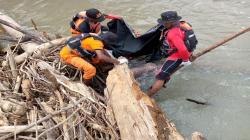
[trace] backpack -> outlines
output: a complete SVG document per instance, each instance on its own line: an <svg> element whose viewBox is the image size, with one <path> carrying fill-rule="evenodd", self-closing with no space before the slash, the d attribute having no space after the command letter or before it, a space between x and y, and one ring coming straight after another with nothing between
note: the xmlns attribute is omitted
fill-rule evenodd
<svg viewBox="0 0 250 140"><path fill-rule="evenodd" d="M184 41L186 47L189 52L193 52L195 50L198 43L198 41L192 28L191 24L185 21L180 21L180 28L183 32L184 31L185 36ZM165 37L166 37L168 33L168 29L164 29L163 32L165 32L165 34L163 38L162 39L162 45L160 49L161 54L163 57L167 57L176 52L178 50L174 49L171 49Z"/></svg>
<svg viewBox="0 0 250 140"><path fill-rule="evenodd" d="M180 21L180 26L181 30L183 30L185 34L185 38L184 40L185 46L186 46L188 51L191 52L193 52L195 50L198 43L198 41L192 28L192 25L189 23L185 21Z"/></svg>

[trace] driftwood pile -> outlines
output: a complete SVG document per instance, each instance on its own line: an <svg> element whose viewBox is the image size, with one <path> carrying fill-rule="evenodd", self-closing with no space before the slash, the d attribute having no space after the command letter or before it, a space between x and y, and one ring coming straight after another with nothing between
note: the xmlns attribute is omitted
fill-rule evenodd
<svg viewBox="0 0 250 140"><path fill-rule="evenodd" d="M11 68L5 67L1 67L2 70L0 74L1 80L1 95L0 106L1 110L0 115L0 126L0 139L3 139L17 135L17 138L25 138L32 137L36 138L53 139L59 138L70 139L82 138L93 139L103 138L108 139L115 139L119 138L117 127L106 118L106 106L104 101L97 98L95 91L94 91L80 83L72 82L67 78L59 73L56 69L60 69L59 63L51 62L48 60L53 56L47 56L46 62L39 59L29 58L21 64L16 66L16 76Z"/></svg>
<svg viewBox="0 0 250 140"><path fill-rule="evenodd" d="M100 100L96 95L95 91L85 86L79 82L70 82L71 80L60 74L63 73L68 73L64 64L59 61L58 54L59 46L54 46L49 51L50 53L45 54L39 58L29 57L22 63L17 66L13 60L13 50L9 50L7 54L2 57L2 63L4 58L8 59L8 65L0 68L0 80L1 78L0 87L1 96L0 101L0 140L18 134L18 138L32 137L48 139L63 138L67 139L72 138L76 138L83 139L83 137L90 139L104 138L107 139L117 139L119 136L116 125L110 123L105 114L106 110L106 105L105 100ZM27 130L28 127L32 128Z"/></svg>
<svg viewBox="0 0 250 140"><path fill-rule="evenodd" d="M12 19L4 14L0 13L0 23L6 32L5 34L0 36L0 40L4 40L4 42L9 42L7 46L0 50L0 59L1 63L0 68L0 140L5 139L51 139L49 140L60 139L69 140L77 139L81 140L85 139L92 140L99 139L146 140L154 140L158 139L165 140L185 140L175 128L174 124L169 121L161 110L154 101L142 92L133 75L126 64L116 66L110 71L106 83L107 87L104 92L104 96L102 96L92 89L84 85L81 81L81 72L77 71L61 62L58 55L59 51L64 44L67 38L60 38L53 40L37 31L26 31ZM194 133L195 140L201 140L202 137L197 137Z"/></svg>
<svg viewBox="0 0 250 140"><path fill-rule="evenodd" d="M10 18L2 14L0 19L5 21L1 23L18 30L14 31L10 28L4 28L8 34L8 38L6 39L7 34L2 35L1 39L6 41L11 41L5 49L1 52L0 81L0 139L11 139L15 138L20 139L28 139L32 138L43 139L119 139L119 132L116 124L109 121L106 116L106 109L107 107L105 98L100 96L93 90L80 82L73 82L70 78L75 78L80 75L74 74L76 71L60 62L58 54L66 39L62 38L51 41L47 38L37 32L26 32L17 24L13 24L13 21L8 22Z"/></svg>

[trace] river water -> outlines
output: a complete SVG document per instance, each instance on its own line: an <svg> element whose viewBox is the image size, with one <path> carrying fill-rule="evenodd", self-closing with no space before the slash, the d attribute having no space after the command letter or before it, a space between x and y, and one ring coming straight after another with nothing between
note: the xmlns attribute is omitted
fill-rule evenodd
<svg viewBox="0 0 250 140"><path fill-rule="evenodd" d="M172 120L180 131L185 137L190 138L191 133L195 131L200 131L210 140L250 140L250 56L250 48L249 44L250 40L250 33L246 33L240 37L230 42L216 50L203 56L190 66L177 72L172 78L167 89L162 89L159 94L154 97L158 103ZM143 32L156 24L156 20L159 16L161 12L168 10L177 10L184 20L191 22L199 40L198 50L208 46L227 35L250 25L250 1L246 0L184 0L172 1L174 0L125 0L121 1L115 0L20 0L0 0L0 8L1 12L5 12L27 28L32 28L31 18L36 22L39 30L46 31L52 33L59 33L65 35L69 35L68 23L71 18L76 12L87 8L94 7L98 8L105 12L120 15L136 30ZM140 79L141 86L145 89L152 84L154 79L150 76L146 76ZM198 105L184 100L187 98L208 102L210 104L206 106Z"/></svg>

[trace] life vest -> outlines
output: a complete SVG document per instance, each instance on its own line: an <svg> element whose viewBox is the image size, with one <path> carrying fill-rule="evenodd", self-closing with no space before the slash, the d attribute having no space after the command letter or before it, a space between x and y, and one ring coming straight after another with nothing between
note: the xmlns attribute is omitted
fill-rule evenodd
<svg viewBox="0 0 250 140"><path fill-rule="evenodd" d="M189 52L193 52L195 50L198 43L198 41L192 28L191 24L185 21L180 21L180 28L183 32L184 31L185 36L184 41L186 47ZM177 51L178 50L175 50L171 48L170 47L168 43L166 37L168 32L166 29L165 35L163 39L161 50L163 56L164 55L165 57L169 56Z"/></svg>
<svg viewBox="0 0 250 140"><path fill-rule="evenodd" d="M86 33L73 37L71 37L66 43L69 48L73 50L75 50L79 53L81 57L86 58L91 60L92 58L96 57L96 53L94 52L89 51L83 48L82 45L83 47L82 40L83 40L89 37L93 37L98 38L95 36L91 35L87 33Z"/></svg>
<svg viewBox="0 0 250 140"><path fill-rule="evenodd" d="M85 25L86 23L85 28L86 28L87 26L88 30L84 32L86 33L95 33L97 32L97 28L99 24L98 23L95 27L91 28L89 19L84 15L82 15L78 13L74 16L73 17L71 21L70 20L71 33L74 35L78 35L83 33L80 29L81 23L82 25L84 21Z"/></svg>

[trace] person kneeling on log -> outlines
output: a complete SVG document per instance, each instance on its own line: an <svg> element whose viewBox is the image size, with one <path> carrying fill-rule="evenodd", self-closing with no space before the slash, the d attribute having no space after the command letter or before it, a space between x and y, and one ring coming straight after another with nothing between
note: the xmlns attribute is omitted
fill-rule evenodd
<svg viewBox="0 0 250 140"><path fill-rule="evenodd" d="M94 33L98 34L101 32L101 28L105 28L105 26L102 26L101 23L103 21L106 19L123 19L119 16L114 15L108 14L109 15L101 13L98 9L92 8L78 13L72 18L72 20L70 23L72 36L76 36L82 33ZM108 30L107 28L106 30Z"/></svg>
<svg viewBox="0 0 250 140"><path fill-rule="evenodd" d="M161 24L167 29L164 34L164 39L163 44L167 44L169 47L168 52L168 56L166 60L159 71L156 76L156 80L149 90L148 93L149 96L152 96L158 92L164 85L166 83L170 80L170 76L176 71L181 67L179 66L191 64L189 60L190 56L192 55L192 51L196 48L196 45L198 42L190 25L183 21L180 21L181 17L179 16L178 15L176 11L168 11L161 14L161 18L158 19L159 24Z"/></svg>
<svg viewBox="0 0 250 140"><path fill-rule="evenodd" d="M67 45L60 50L60 56L63 61L67 64L70 64L79 69L84 71L83 79L84 79L84 84L89 85L92 79L96 74L96 69L92 64L110 63L115 65L119 64L128 63L128 60L125 58L118 59L112 58L104 48L108 48L109 45L116 42L117 37L114 33L110 32L106 32L106 33L99 35L101 36L96 36L92 34L85 33L74 37L72 37L67 41Z"/></svg>

